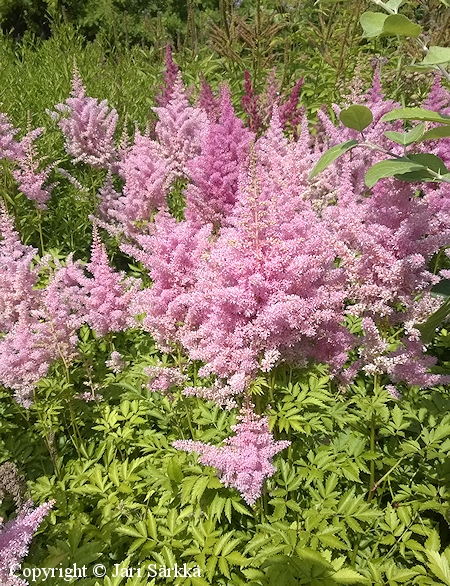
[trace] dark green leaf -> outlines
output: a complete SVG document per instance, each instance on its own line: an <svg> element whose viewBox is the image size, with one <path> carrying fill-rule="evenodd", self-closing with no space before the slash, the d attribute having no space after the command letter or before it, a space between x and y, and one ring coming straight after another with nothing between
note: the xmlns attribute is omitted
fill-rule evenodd
<svg viewBox="0 0 450 586"><path fill-rule="evenodd" d="M437 296L450 297L450 279L442 279L441 281L432 287L431 292L432 296Z"/></svg>
<svg viewBox="0 0 450 586"><path fill-rule="evenodd" d="M365 184L370 188L374 186L380 179L394 176L400 174L407 173L413 171L419 171L424 169L423 165L420 165L406 158L401 158L397 159L390 159L377 163L368 170L365 177Z"/></svg>
<svg viewBox="0 0 450 586"><path fill-rule="evenodd" d="M408 155L408 159L433 171L442 175L449 172L444 163L439 157L430 153L421 153L417 154L412 154Z"/></svg>
<svg viewBox="0 0 450 586"><path fill-rule="evenodd" d="M389 139L403 146L407 146L415 142L421 138L424 134L425 124L421 123L408 132L404 133L392 131L388 131L384 133Z"/></svg>
<svg viewBox="0 0 450 586"><path fill-rule="evenodd" d="M450 124L450 116L440 114L436 112L422 108L415 107L413 108L398 108L386 114L382 117L382 121L386 122L389 121L393 121L401 119L404 120L414 120L438 122L445 124Z"/></svg>
<svg viewBox="0 0 450 586"><path fill-rule="evenodd" d="M434 313L423 323L416 326L421 333L421 338L424 344L428 344L432 341L435 334L435 331L446 317L450 314L450 298L447 298L440 308Z"/></svg>
<svg viewBox="0 0 450 586"><path fill-rule="evenodd" d="M309 179L311 179L317 175L326 168L332 163L340 156L352 148L358 145L360 143L356 140L351 140L339 144L329 149L322 155L317 163L309 175Z"/></svg>

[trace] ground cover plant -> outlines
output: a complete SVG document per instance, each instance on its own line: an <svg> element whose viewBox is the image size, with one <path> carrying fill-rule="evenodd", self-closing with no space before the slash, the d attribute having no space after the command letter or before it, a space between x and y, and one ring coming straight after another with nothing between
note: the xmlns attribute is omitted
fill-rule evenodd
<svg viewBox="0 0 450 586"><path fill-rule="evenodd" d="M274 71L268 73L261 91L254 79L266 72L255 53L239 94L235 80L213 90L205 78L188 88L168 46L163 83L152 77L152 104L147 126L131 123L100 96L90 98L79 62L69 71L71 91L42 107L37 123L17 130L14 123L21 106L0 114L0 154L2 169L0 228L0 579L8 585L80 583L95 586L158 584L318 584L449 584L449 344L449 241L450 94L445 79L446 48L433 44L423 65L436 73L420 109L385 98L380 61L375 63L370 89L358 92L355 83L340 106L317 111L318 124L311 125L301 101L302 81L283 94ZM409 27L403 18L395 34L415 38ZM130 107L137 117L150 106L145 100ZM375 17L382 38L388 17ZM396 13L402 3L390 2L388 9ZM97 59L94 46L85 61ZM74 566L87 569L80 578Z"/></svg>

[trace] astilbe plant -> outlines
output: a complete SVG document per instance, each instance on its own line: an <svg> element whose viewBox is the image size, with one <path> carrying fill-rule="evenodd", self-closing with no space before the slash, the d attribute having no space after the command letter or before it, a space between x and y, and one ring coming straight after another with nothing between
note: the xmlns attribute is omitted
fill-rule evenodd
<svg viewBox="0 0 450 586"><path fill-rule="evenodd" d="M23 579L18 577L16 573L20 568L23 558L27 555L29 546L34 534L45 517L54 505L55 501L50 501L43 504L36 508L33 508L33 503L29 500L20 510L15 518L4 524L0 518L0 579L3 586L25 586L29 583Z"/></svg>
<svg viewBox="0 0 450 586"><path fill-rule="evenodd" d="M133 234L135 231L134 226L136 222L148 222L156 210L166 208L166 197L171 167L159 151L159 144L152 140L146 135L136 131L133 144L123 155L119 165L119 173L124 182L123 195L112 192L106 204L104 194L101 201L103 216L119 226L123 233Z"/></svg>
<svg viewBox="0 0 450 586"><path fill-rule="evenodd" d="M51 365L60 358L67 366L75 355L78 338L77 333L82 324L87 323L100 337L112 331L119 331L127 328L131 319L129 311L131 301L139 287L139 282L134 279L123 279L123 275L112 270L109 265L107 255L95 228L91 259L87 266L91 278L87 277L80 262L68 257L64 266L58 260L45 288L36 289L37 271L29 266L36 250L22 245L9 217L3 209L0 227L4 239L0 242L0 259L5 278L1 290L4 306L0 322L5 335L0 340L0 383L14 390L16 400L24 406L31 405L34 390L39 380L46 376ZM45 265L45 258L39 267Z"/></svg>
<svg viewBox="0 0 450 586"><path fill-rule="evenodd" d="M56 270L46 288L36 290L30 304L21 304L18 318L3 338L0 339L0 383L14 390L16 400L27 408L32 402L34 390L39 380L47 375L49 368L56 360L62 359L67 365L73 357L78 340L77 330L85 320L85 313L82 301L81 282L84 277L81 267L69 258L65 266Z"/></svg>
<svg viewBox="0 0 450 586"><path fill-rule="evenodd" d="M126 330L131 320L129 309L133 298L140 286L140 282L132 278L124 281L124 274L114 271L109 263L105 248L100 240L96 226L94 226L92 248L90 262L85 266L94 278L83 280L83 289L84 303L86 314L86 322L99 336L103 336L110 332Z"/></svg>
<svg viewBox="0 0 450 586"><path fill-rule="evenodd" d="M36 295L34 289L37 279L36 271L31 269L31 263L37 252L35 248L23 245L17 232L14 228L14 224L4 205L0 203L0 327L0 332L6 332L10 330L18 319L20 314L25 308L33 304L33 299Z"/></svg>
<svg viewBox="0 0 450 586"><path fill-rule="evenodd" d="M201 145L203 137L208 129L208 117L202 109L190 106L181 77L180 72L175 80L172 95L166 106L152 108L159 118L155 128L156 137L159 142L159 150L174 178L185 176L185 163L201 152Z"/></svg>
<svg viewBox="0 0 450 586"><path fill-rule="evenodd" d="M155 101L159 107L164 107L168 105L173 96L175 89L175 83L179 74L179 70L178 66L173 59L171 47L169 43L166 45L165 62L165 68L163 82L159 87L159 91L155 97Z"/></svg>
<svg viewBox="0 0 450 586"><path fill-rule="evenodd" d="M59 356L67 365L77 346L77 330L85 322L100 335L134 326L150 333L162 351L184 350L190 359L202 362L199 377L209 377L208 384L200 381L184 389L184 395L211 399L230 409L246 403L254 378L281 363L304 366L311 362L325 362L331 374L347 384L360 370L370 375L386 374L390 381L429 386L448 379L429 371L436 359L427 355L417 324L426 319L438 306L430 290L442 277L431 272L429 262L450 240L450 210L448 185L420 185L401 183L394 178L384 179L369 190L363 181L368 168L382 158L386 149L402 155L402 149L383 133L393 128L381 119L396 104L384 99L377 73L371 90L360 99L373 111L373 121L364 132L365 140L381 145L379 149L353 149L311 182L307 177L327 147L355 138L356 131L334 123L322 112L318 138L313 137L298 105L299 83L285 104L276 105L274 76L269 81L266 94L274 101L264 115L247 76L248 111L254 118L247 130L233 112L229 91L224 85L216 102L205 89L196 107L190 105L179 71L172 66L166 94L154 110L158 116L154 138L136 131L132 146L115 151L112 143L114 115L107 119L106 110L86 97L79 77L74 80L73 95L62 110L66 112L66 149L76 160L109 169L107 179L100 193L99 224L121 238L120 249L143 264L153 284L138 291L139 283L125 284L122 275L113 271L95 231L88 279L81 264L71 260L55 269L46 288L38 291L26 267L31 253L21 248L5 222L5 246L17 247L17 266L7 273L24 280L31 301L15 310L8 301L6 335L1 339L0 382L13 389L21 403L29 403L33 387ZM263 479L272 473L270 460L281 448L269 434L265 417L244 409L236 434L222 449L200 443L175 444L182 449L200 451L204 462L217 466L225 483L237 488L251 504L259 496ZM184 374L170 367L147 368L150 389L166 392L184 384ZM176 219L170 212L169 197L179 178L186 183L184 219ZM260 433L267 452L253 452L249 462L241 461L242 439L255 446ZM352 335L344 325L347 316L361 318L362 335ZM430 97L432 104L448 104L444 90L435 86ZM18 291L13 279L2 295L15 300ZM284 132L290 124L296 129L289 140ZM264 463L253 476L258 456ZM119 179L125 183L122 192L115 189ZM104 142L95 139L98 128Z"/></svg>

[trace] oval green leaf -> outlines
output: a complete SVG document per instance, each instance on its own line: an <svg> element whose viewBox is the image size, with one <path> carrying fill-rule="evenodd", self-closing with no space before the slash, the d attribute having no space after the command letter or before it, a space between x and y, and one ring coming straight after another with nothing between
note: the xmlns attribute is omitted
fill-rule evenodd
<svg viewBox="0 0 450 586"><path fill-rule="evenodd" d="M450 279L442 279L441 281L432 287L431 291L431 295L435 297L440 296L447 297L445 298L450 298Z"/></svg>
<svg viewBox="0 0 450 586"><path fill-rule="evenodd" d="M418 37L422 31L421 27L413 22L405 16L399 14L395 14L387 17L383 25L382 34L390 36L393 35L397 35L409 37Z"/></svg>
<svg viewBox="0 0 450 586"><path fill-rule="evenodd" d="M450 62L450 48L448 47L430 46L427 54L422 62L425 65L432 65L445 64Z"/></svg>
<svg viewBox="0 0 450 586"><path fill-rule="evenodd" d="M384 133L387 137L398 144L403 146L407 146L415 142L421 138L424 134L425 124L421 123L414 128L409 131L405 133L390 131Z"/></svg>
<svg viewBox="0 0 450 586"><path fill-rule="evenodd" d="M387 15L380 13L376 13L368 11L363 13L360 18L360 23L364 31L364 37L369 38L377 37L382 33L385 20L389 17Z"/></svg>
<svg viewBox="0 0 450 586"><path fill-rule="evenodd" d="M311 179L321 172L333 162L340 156L352 148L358 145L358 141L354 139L337 145L333 147L328 150L322 155L317 163L309 175L307 179Z"/></svg>
<svg viewBox="0 0 450 586"><path fill-rule="evenodd" d="M371 111L368 107L361 105L352 105L346 109L342 110L339 117L341 122L347 127L361 132L371 124L373 120L373 115Z"/></svg>
<svg viewBox="0 0 450 586"><path fill-rule="evenodd" d="M406 0L390 0L387 2L385 2L385 6L396 12L398 11L398 8L404 4Z"/></svg>
<svg viewBox="0 0 450 586"><path fill-rule="evenodd" d="M433 171L442 175L449 173L449 172L444 163L439 157L430 153L419 153L417 154L412 154L408 155L408 159Z"/></svg>
<svg viewBox="0 0 450 586"><path fill-rule="evenodd" d="M423 134L420 141L430 140L434 140L442 138L450 137L450 125L448 126L441 126L431 129Z"/></svg>
<svg viewBox="0 0 450 586"><path fill-rule="evenodd" d="M450 313L450 298L447 298L439 309L434 313L423 323L416 326L421 333L421 339L424 344L429 344L433 339L435 335L435 330L444 320Z"/></svg>
<svg viewBox="0 0 450 586"><path fill-rule="evenodd" d="M414 120L438 122L445 124L450 124L450 116L440 114L431 110L429 110L422 108L414 107L412 108L398 108L386 114L382 117L382 121L386 122L389 121L393 121L401 119L404 120Z"/></svg>
<svg viewBox="0 0 450 586"><path fill-rule="evenodd" d="M380 179L415 171L426 170L423 165L418 164L406 158L401 158L397 159L389 159L375 164L368 170L365 176L365 184L370 188L374 186Z"/></svg>

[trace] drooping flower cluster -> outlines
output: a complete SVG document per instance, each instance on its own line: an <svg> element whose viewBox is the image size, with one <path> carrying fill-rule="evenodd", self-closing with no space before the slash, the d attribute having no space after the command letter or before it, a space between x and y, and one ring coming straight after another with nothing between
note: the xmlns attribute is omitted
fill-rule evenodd
<svg viewBox="0 0 450 586"><path fill-rule="evenodd" d="M0 520L0 581L3 586L25 586L29 583L23 579L18 577L15 573L19 570L22 561L28 553L28 549L34 534L44 518L49 512L53 506L55 501L50 501L41 505L34 509L32 501L28 501L19 512L16 517L5 524Z"/></svg>
<svg viewBox="0 0 450 586"><path fill-rule="evenodd" d="M275 469L271 462L275 455L290 445L290 441L274 441L273 436L269 430L268 417L256 415L251 408L247 407L242 409L238 424L231 426L236 435L226 439L223 446L219 447L192 440L178 440L173 443L175 448L188 452L196 452L200 454L199 461L205 465L215 467L218 471L221 481L225 487L232 487L237 489L248 504L253 505L260 496L264 481L275 473Z"/></svg>

